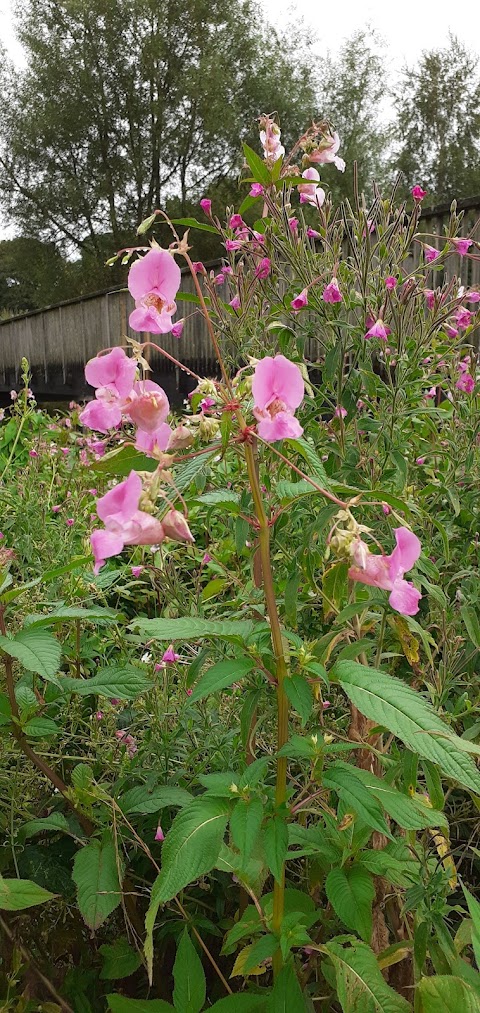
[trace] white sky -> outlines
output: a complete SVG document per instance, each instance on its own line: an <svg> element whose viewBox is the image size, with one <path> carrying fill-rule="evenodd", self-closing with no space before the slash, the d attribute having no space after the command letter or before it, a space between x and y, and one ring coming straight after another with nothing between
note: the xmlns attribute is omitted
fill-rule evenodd
<svg viewBox="0 0 480 1013"><path fill-rule="evenodd" d="M461 0L456 4L449 0L400 0L396 3L391 0L330 0L325 4L315 0L276 0L260 0L268 20L280 29L301 19L307 32L315 34L319 40L314 51L320 59L323 50L337 51L343 40L359 28L370 25L382 36L386 44L386 58L395 69L399 70L405 62L413 63L422 51L443 45L447 40L449 29L458 36L467 46L480 54L480 6L477 0ZM17 65L23 63L22 50L15 38L12 12L13 0L0 0L0 38Z"/></svg>

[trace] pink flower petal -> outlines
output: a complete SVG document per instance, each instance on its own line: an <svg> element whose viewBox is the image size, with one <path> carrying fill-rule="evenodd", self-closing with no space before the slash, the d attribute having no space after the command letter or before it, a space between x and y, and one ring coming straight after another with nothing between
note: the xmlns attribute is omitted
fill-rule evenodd
<svg viewBox="0 0 480 1013"><path fill-rule="evenodd" d="M252 381L252 392L256 407L263 411L273 400L282 401L286 407L292 411L296 409L303 401L305 385L302 374L298 366L282 355L278 355L273 358L269 356L264 357L256 365Z"/></svg>
<svg viewBox="0 0 480 1013"><path fill-rule="evenodd" d="M137 365L135 360L127 356L124 349L120 347L115 347L107 354L95 357L87 362L85 369L85 377L88 383L95 388L104 387L120 397L126 397L130 391L134 381Z"/></svg>
<svg viewBox="0 0 480 1013"><path fill-rule="evenodd" d="M137 260L130 268L128 279L128 288L134 300L141 300L150 293L156 295L167 303L172 303L180 286L181 278L181 271L173 256L165 250L153 248L142 258Z"/></svg>

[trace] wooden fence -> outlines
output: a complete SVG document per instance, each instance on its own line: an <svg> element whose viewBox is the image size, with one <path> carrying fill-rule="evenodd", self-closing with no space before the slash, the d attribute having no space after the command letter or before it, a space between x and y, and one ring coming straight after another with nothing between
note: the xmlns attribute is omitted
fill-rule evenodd
<svg viewBox="0 0 480 1013"><path fill-rule="evenodd" d="M126 290L119 289L96 293L22 315L0 322L0 392L18 387L21 357L27 357L32 373L32 387L39 398L77 397L87 393L84 378L84 363L104 347L125 343L125 335L142 339L128 327L128 319L134 303ZM182 361L201 376L213 369L211 348L203 319L190 303L180 304L179 318L183 312L186 318L181 344L169 334L161 336L162 346L175 357L180 348ZM187 377L157 353L152 353L151 362L154 377L159 377L170 398L178 403L193 386ZM480 261L455 255L448 258L443 272L435 273L433 285L456 276L466 286L480 286ZM423 212L418 231L441 237L449 217L449 206L442 206ZM480 241L480 197L459 203L459 208L465 211L461 232ZM181 289L188 294L194 291L193 281L187 270L183 271ZM420 256L420 243L414 243L410 267L417 266ZM428 239L429 244L441 246L440 240Z"/></svg>

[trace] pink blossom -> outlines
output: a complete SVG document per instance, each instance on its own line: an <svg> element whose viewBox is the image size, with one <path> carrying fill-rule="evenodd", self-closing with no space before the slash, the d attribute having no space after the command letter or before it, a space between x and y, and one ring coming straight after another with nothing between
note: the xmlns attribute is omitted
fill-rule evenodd
<svg viewBox="0 0 480 1013"><path fill-rule="evenodd" d="M468 301L472 303L476 303L480 302L480 292L476 290L470 290L470 291L466 293L465 297Z"/></svg>
<svg viewBox="0 0 480 1013"><path fill-rule="evenodd" d="M119 399L110 393L104 388L95 393L97 399L89 402L79 415L79 421L85 426L100 433L107 433L111 430L119 427L122 420L122 414Z"/></svg>
<svg viewBox="0 0 480 1013"><path fill-rule="evenodd" d="M29 452L29 456L32 458L38 458L39 455L37 451L33 449L32 448Z"/></svg>
<svg viewBox="0 0 480 1013"><path fill-rule="evenodd" d="M362 234L362 238L366 238L367 233L367 229L368 229L368 233L371 234L374 232L376 227L375 222L373 219L367 219L366 224L367 227L368 228L363 230Z"/></svg>
<svg viewBox="0 0 480 1013"><path fill-rule="evenodd" d="M308 238L317 239L321 237L319 232L314 229L308 226L306 234Z"/></svg>
<svg viewBox="0 0 480 1013"><path fill-rule="evenodd" d="M241 228L246 226L240 214L236 213L231 216L228 223L228 227L231 229L236 229Z"/></svg>
<svg viewBox="0 0 480 1013"><path fill-rule="evenodd" d="M61 505L53 505L52 508L52 512L55 513L59 512L61 509Z"/></svg>
<svg viewBox="0 0 480 1013"><path fill-rule="evenodd" d="M280 141L281 132L279 127L269 116L262 117L261 124L260 139L264 152L265 159L270 159L276 161L285 154L285 150Z"/></svg>
<svg viewBox="0 0 480 1013"><path fill-rule="evenodd" d="M137 430L135 445L136 449L141 451L150 456L155 456L158 458L160 454L167 450L172 434L172 429L167 423L163 422L153 432L149 432L142 429Z"/></svg>
<svg viewBox="0 0 480 1013"><path fill-rule="evenodd" d="M243 244L241 240L238 239L236 240L227 239L225 243L225 247L228 252L233 252L241 249Z"/></svg>
<svg viewBox="0 0 480 1013"><path fill-rule="evenodd" d="M291 217L288 221L289 226L290 230L292 233L296 233L298 231L299 221L296 217Z"/></svg>
<svg viewBox="0 0 480 1013"><path fill-rule="evenodd" d="M473 314L473 312L464 307L460 307L455 311L454 315L458 329L463 330L467 328L470 325Z"/></svg>
<svg viewBox="0 0 480 1013"><path fill-rule="evenodd" d="M170 509L162 520L162 524L165 536L170 539L183 542L194 542L194 538L189 528L186 520L182 513L175 509Z"/></svg>
<svg viewBox="0 0 480 1013"><path fill-rule="evenodd" d="M181 277L180 268L168 251L155 247L131 266L128 278L128 286L130 293L135 300L136 308L130 315L129 322L133 330L155 333L168 333L172 327L171 317L176 311L175 297L180 285Z"/></svg>
<svg viewBox="0 0 480 1013"><path fill-rule="evenodd" d="M257 265L255 271L255 277L256 277L262 280L266 279L270 273L271 269L271 262L269 258L265 256Z"/></svg>
<svg viewBox="0 0 480 1013"><path fill-rule="evenodd" d="M234 272L233 273L233 268L229 265L223 265L221 269L222 274L225 275L232 276Z"/></svg>
<svg viewBox="0 0 480 1013"><path fill-rule="evenodd" d="M229 304L233 309L237 311L239 310L241 305L240 300L240 298L238 294L236 294L229 303Z"/></svg>
<svg viewBox="0 0 480 1013"><path fill-rule="evenodd" d="M187 448L192 444L193 440L192 431L186 426L180 423L170 434L166 448L168 452ZM161 446L159 449L163 449Z"/></svg>
<svg viewBox="0 0 480 1013"><path fill-rule="evenodd" d="M136 565L131 567L131 571L132 575L136 578L138 578L144 570L144 566L142 565Z"/></svg>
<svg viewBox="0 0 480 1013"><path fill-rule="evenodd" d="M329 709L331 706L331 702L327 700L324 700L322 703L322 709L325 710Z"/></svg>
<svg viewBox="0 0 480 1013"><path fill-rule="evenodd" d="M416 535L403 526L394 530L396 542L396 547L389 556L379 555L370 553L368 546L361 542L364 551L362 565L354 565L349 570L350 579L372 586L390 591L389 602L394 609L404 615L415 615L418 611L421 594L412 583L403 579L405 572L411 569L419 557L421 550L421 544Z"/></svg>
<svg viewBox="0 0 480 1013"><path fill-rule="evenodd" d="M202 399L199 404L199 407L202 412L204 412L211 408L216 406L216 401L214 398L207 396Z"/></svg>
<svg viewBox="0 0 480 1013"><path fill-rule="evenodd" d="M67 456L70 452L71 448L66 447L62 447L61 449L61 453L65 456Z"/></svg>
<svg viewBox="0 0 480 1013"><path fill-rule="evenodd" d="M426 263L430 263L434 261L439 257L441 252L435 248L429 245L424 245L424 254Z"/></svg>
<svg viewBox="0 0 480 1013"><path fill-rule="evenodd" d="M184 326L184 319L182 318L173 325L171 332L172 336L176 338L180 338L182 334Z"/></svg>
<svg viewBox="0 0 480 1013"><path fill-rule="evenodd" d="M162 662L165 664L174 663L181 658L181 655L175 653L173 646L171 643L164 653L162 657Z"/></svg>
<svg viewBox="0 0 480 1013"><path fill-rule="evenodd" d="M115 398L124 398L130 393L134 380L137 368L137 362L128 356L123 348L117 346L104 355L98 355L88 361L85 367L85 377L89 385L101 391L97 396L105 397L107 391Z"/></svg>
<svg viewBox="0 0 480 1013"><path fill-rule="evenodd" d="M387 503L383 502L382 505L382 509L385 516L389 516L391 512L391 508Z"/></svg>
<svg viewBox="0 0 480 1013"><path fill-rule="evenodd" d="M193 692L193 689L191 688L187 688L186 690L186 694L187 696L191 696Z"/></svg>
<svg viewBox="0 0 480 1013"><path fill-rule="evenodd" d="M437 390L436 386L432 386L425 394L425 398L428 399L432 399L436 398Z"/></svg>
<svg viewBox="0 0 480 1013"><path fill-rule="evenodd" d="M346 417L348 413L346 409L342 406L338 406L335 408L334 415L337 419L338 418L342 419Z"/></svg>
<svg viewBox="0 0 480 1013"><path fill-rule="evenodd" d="M212 201L204 197L199 203L206 216L211 216Z"/></svg>
<svg viewBox="0 0 480 1013"><path fill-rule="evenodd" d="M435 290L425 289L424 292L425 297L428 309L433 311L435 304Z"/></svg>
<svg viewBox="0 0 480 1013"><path fill-rule="evenodd" d="M311 181L307 183L298 185L298 189L300 196L300 203L308 203L317 207L321 207L325 200L325 191L320 187L316 185L320 179L318 171L312 167L305 170L302 174L302 178Z"/></svg>
<svg viewBox="0 0 480 1013"><path fill-rule="evenodd" d="M459 332L458 329L457 329L452 326L447 326L446 329L447 336L452 339L458 337Z"/></svg>
<svg viewBox="0 0 480 1013"><path fill-rule="evenodd" d="M388 291L392 291L397 285L397 279L393 276L388 276L385 280L385 287L386 287Z"/></svg>
<svg viewBox="0 0 480 1013"><path fill-rule="evenodd" d="M160 824L158 824L155 835L155 841L163 841L165 838L162 828Z"/></svg>
<svg viewBox="0 0 480 1013"><path fill-rule="evenodd" d="M254 182L252 184L249 192L249 196L256 197L261 196L264 192L264 188L261 184Z"/></svg>
<svg viewBox="0 0 480 1013"><path fill-rule="evenodd" d="M205 274L206 270L204 264L201 262L193 262L192 264L192 268L195 274L196 273Z"/></svg>
<svg viewBox="0 0 480 1013"><path fill-rule="evenodd" d="M472 246L472 240L464 238L457 238L451 240L455 248L457 253L461 256L466 255L470 246Z"/></svg>
<svg viewBox="0 0 480 1013"><path fill-rule="evenodd" d="M254 249L256 246L260 246L264 245L265 241L265 234L263 234L255 230L253 230L253 236L256 241L253 245L254 245Z"/></svg>
<svg viewBox="0 0 480 1013"><path fill-rule="evenodd" d="M124 410L134 424L142 431L151 434L158 430L169 414L170 406L166 393L158 384L149 380L143 380L135 383L130 397Z"/></svg>
<svg viewBox="0 0 480 1013"><path fill-rule="evenodd" d="M260 360L256 365L252 381L252 392L254 400L254 414L258 422L258 435L268 442L286 438L298 438L304 431L293 414L302 402L304 395L304 379L298 366L279 354L274 358L267 356Z"/></svg>
<svg viewBox="0 0 480 1013"><path fill-rule="evenodd" d="M66 525L70 527L74 525L75 521L74 522L74 518L70 518L66 519Z"/></svg>
<svg viewBox="0 0 480 1013"><path fill-rule="evenodd" d="M148 545L161 543L164 539L165 533L162 524L150 514L139 509L139 503L142 492L142 482L140 477L135 471L131 471L129 476L99 499L96 505L98 518L103 521L105 528L93 530L91 537L91 543L95 561L94 573L97 574L107 558L121 552L125 545Z"/></svg>
<svg viewBox="0 0 480 1013"><path fill-rule="evenodd" d="M96 712L95 716L97 721L101 721L103 719L104 715L104 713L100 710Z"/></svg>
<svg viewBox="0 0 480 1013"><path fill-rule="evenodd" d="M308 289L304 289L301 293L292 300L290 304L293 310L297 311L304 308L308 305Z"/></svg>
<svg viewBox="0 0 480 1013"><path fill-rule="evenodd" d="M221 273L216 276L215 276L213 280L216 285L219 286L225 283L225 278L223 273Z"/></svg>
<svg viewBox="0 0 480 1013"><path fill-rule="evenodd" d="M365 406L365 402L361 399L359 398L356 403L356 406L359 411L363 409Z"/></svg>
<svg viewBox="0 0 480 1013"><path fill-rule="evenodd" d="M423 190L420 185L416 184L411 190L412 198L417 202L421 202L427 194L427 191Z"/></svg>
<svg viewBox="0 0 480 1013"><path fill-rule="evenodd" d="M385 326L382 319L378 318L369 328L365 335L367 339L375 337L381 340L386 340L391 331L388 327Z"/></svg>
<svg viewBox="0 0 480 1013"><path fill-rule="evenodd" d="M137 753L138 749L135 738L129 734L124 730L118 730L115 732L116 738L120 740L121 744L125 746L129 757L131 758Z"/></svg>
<svg viewBox="0 0 480 1013"><path fill-rule="evenodd" d="M327 134L314 152L309 152L308 157L310 161L316 164L328 164L333 163L339 171L344 172L345 168L345 163L343 159L337 156L337 152L340 146L340 139L338 133L334 132L333 136Z"/></svg>
<svg viewBox="0 0 480 1013"><path fill-rule="evenodd" d="M473 376L468 372L462 372L459 378L456 383L456 388L460 390L469 394L473 392L475 388L475 382Z"/></svg>
<svg viewBox="0 0 480 1013"><path fill-rule="evenodd" d="M208 552L205 552L203 557L202 560L202 565L206 565L210 562L212 558L209 554Z"/></svg>
<svg viewBox="0 0 480 1013"><path fill-rule="evenodd" d="M13 402L18 398L18 394L15 390L11 390L10 393L10 397Z"/></svg>
<svg viewBox="0 0 480 1013"><path fill-rule="evenodd" d="M332 277L332 280L327 285L323 291L322 295L322 299L327 303L337 303L342 301L342 295L339 287L338 282L336 277Z"/></svg>
<svg viewBox="0 0 480 1013"><path fill-rule="evenodd" d="M427 459L423 456L418 456L415 462L415 463L420 466L424 464L426 460Z"/></svg>

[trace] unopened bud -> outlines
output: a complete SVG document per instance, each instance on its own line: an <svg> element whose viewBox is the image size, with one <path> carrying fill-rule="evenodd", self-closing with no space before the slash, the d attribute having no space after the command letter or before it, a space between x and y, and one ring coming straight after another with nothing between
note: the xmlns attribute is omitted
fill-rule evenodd
<svg viewBox="0 0 480 1013"><path fill-rule="evenodd" d="M174 451L184 449L192 445L194 440L191 432L187 426L181 424L173 431L169 439L167 447L167 451Z"/></svg>
<svg viewBox="0 0 480 1013"><path fill-rule="evenodd" d="M162 524L165 536L173 540L185 542L193 542L194 538L188 526L186 519L179 511L172 509L165 516L162 521Z"/></svg>

